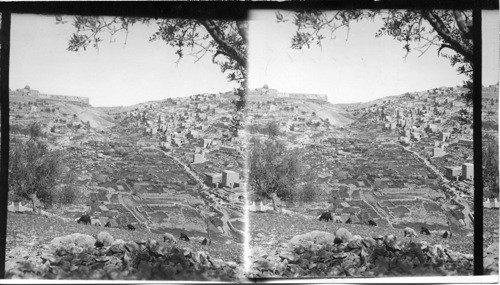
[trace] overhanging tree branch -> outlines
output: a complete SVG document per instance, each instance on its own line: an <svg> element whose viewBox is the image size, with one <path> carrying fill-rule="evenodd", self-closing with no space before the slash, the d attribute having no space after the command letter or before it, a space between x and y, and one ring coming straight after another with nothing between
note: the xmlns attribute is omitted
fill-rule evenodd
<svg viewBox="0 0 500 285"><path fill-rule="evenodd" d="M471 48L467 46L463 43L458 40L451 34L449 30L439 17L431 11L422 11L421 14L424 19L426 19L436 32L443 40L451 46L454 50L463 55L466 60L472 63L473 59L473 52Z"/></svg>
<svg viewBox="0 0 500 285"><path fill-rule="evenodd" d="M214 41L218 44L219 48L236 61L241 67L246 67L246 54L241 51L237 49L227 41L223 32L219 28L217 24L214 20L200 20L200 23L204 26L207 31L212 37Z"/></svg>

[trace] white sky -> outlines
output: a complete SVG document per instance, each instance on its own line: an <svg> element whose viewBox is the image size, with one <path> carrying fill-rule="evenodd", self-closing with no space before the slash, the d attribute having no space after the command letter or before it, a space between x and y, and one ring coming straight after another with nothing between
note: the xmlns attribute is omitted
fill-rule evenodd
<svg viewBox="0 0 500 285"><path fill-rule="evenodd" d="M66 17L70 22L64 25L56 25L54 16L26 15L14 14L12 18L10 72L10 89L22 88L27 84L43 93L89 97L91 105L98 106L132 105L136 103L173 97L187 96L206 92L215 93L232 90L237 84L228 81L208 55L196 64L193 57L186 56L177 66L175 49L160 41L149 43L149 37L155 30L155 26L136 25L132 27L124 47L125 35L118 35L114 43L102 42L98 51L90 46L87 51L71 52L66 50L69 37L75 30L71 23L71 17ZM322 49L316 46L301 50L291 50L290 39L296 29L290 24L276 24L274 11L256 11L252 16L249 34L249 87L253 89L267 84L272 88L287 92L326 93L331 103L346 103L367 101L386 96L444 86L461 85L465 77L458 75L447 59L437 56L436 50L430 50L420 58L415 51L404 60L403 44L386 36L375 38L375 32L380 25L365 21L353 24L346 42L346 32L338 31L334 40L324 39ZM483 12L483 59L483 85L498 83L499 55L498 10Z"/></svg>
<svg viewBox="0 0 500 285"><path fill-rule="evenodd" d="M281 91L327 94L330 103L348 103L368 101L387 96L402 94L406 92L424 90L444 86L462 85L466 77L458 74L446 58L437 56L437 50L432 48L420 58L418 52L413 52L404 60L403 44L388 36L375 38L375 34L381 22L362 21L352 24L347 41L345 31L341 30L337 31L333 40L325 39L321 48L315 45L301 50L292 50L290 37L297 31L292 23L276 23L274 11L255 11L251 16L249 39L250 43L249 59L249 89L259 88L266 84ZM494 33L488 36L483 44L488 47L493 44L497 49L486 48L483 77L485 85L498 83L498 10L496 14L486 13L483 17L491 24L485 32Z"/></svg>
<svg viewBox="0 0 500 285"><path fill-rule="evenodd" d="M482 16L483 48L482 63L483 67L482 72L483 85L487 86L493 84L499 83L500 56L499 49L500 45L499 28L500 26L499 21L500 17L499 10L489 10L483 11Z"/></svg>
<svg viewBox="0 0 500 285"><path fill-rule="evenodd" d="M10 89L23 88L27 83L32 88L48 94L83 96L90 98L90 104L94 106L109 106L130 105L151 100L159 100L171 97L188 96L201 93L214 93L230 91L238 85L228 82L218 66L212 63L209 55L196 63L194 57L186 56L176 65L177 56L174 49L161 41L149 42L149 38L155 31L155 25L147 26L140 24L132 26L125 46L123 45L125 38L124 34L116 36L116 42L111 44L106 40L100 44L99 51L90 46L86 51L74 52L67 51L68 40L75 29L72 25L71 17L65 17L69 22L63 25L55 25L55 16L24 15L12 14L10 70Z"/></svg>

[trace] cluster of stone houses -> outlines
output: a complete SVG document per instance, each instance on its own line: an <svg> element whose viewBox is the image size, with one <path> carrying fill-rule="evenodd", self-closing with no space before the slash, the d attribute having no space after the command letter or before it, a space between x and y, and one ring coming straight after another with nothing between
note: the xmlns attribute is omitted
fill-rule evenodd
<svg viewBox="0 0 500 285"><path fill-rule="evenodd" d="M474 179L474 164L472 163L463 163L461 167L457 166L455 166L445 167L446 172L445 173L445 177L449 178L448 179L456 181L460 179L465 180L473 181Z"/></svg>

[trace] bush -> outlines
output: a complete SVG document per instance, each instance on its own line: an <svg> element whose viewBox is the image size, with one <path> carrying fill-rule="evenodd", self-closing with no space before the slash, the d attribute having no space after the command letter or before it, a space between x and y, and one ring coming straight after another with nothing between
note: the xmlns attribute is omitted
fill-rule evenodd
<svg viewBox="0 0 500 285"><path fill-rule="evenodd" d="M73 204L77 200L80 195L80 191L75 187L71 185L65 185L58 193L58 203L65 205Z"/></svg>
<svg viewBox="0 0 500 285"><path fill-rule="evenodd" d="M300 201L305 202L312 202L316 199L318 192L317 186L313 183L311 182L309 182L304 185L299 194Z"/></svg>

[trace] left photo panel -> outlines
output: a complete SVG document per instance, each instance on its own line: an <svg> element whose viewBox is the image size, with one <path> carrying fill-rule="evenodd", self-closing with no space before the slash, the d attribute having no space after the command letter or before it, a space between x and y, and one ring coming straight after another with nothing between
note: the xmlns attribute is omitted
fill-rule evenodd
<svg viewBox="0 0 500 285"><path fill-rule="evenodd" d="M19 279L57 279L242 281L244 262L245 195L244 152L242 127L246 82L246 23L237 20L139 18L60 15L11 14L9 99L10 109L9 182L5 277Z"/></svg>

